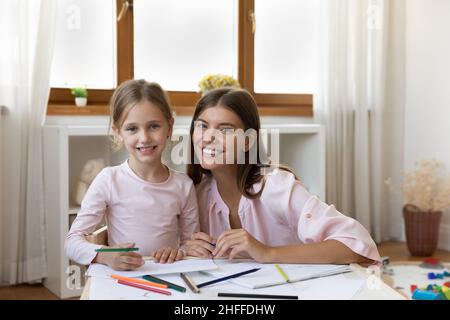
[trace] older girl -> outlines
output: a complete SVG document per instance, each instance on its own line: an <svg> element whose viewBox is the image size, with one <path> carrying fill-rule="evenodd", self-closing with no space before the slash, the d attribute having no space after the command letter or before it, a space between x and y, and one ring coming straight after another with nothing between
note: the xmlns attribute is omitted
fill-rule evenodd
<svg viewBox="0 0 450 320"><path fill-rule="evenodd" d="M189 174L196 186L199 205L200 227L202 232L196 233L188 243L188 254L204 257L250 257L262 263L278 262L283 263L370 263L379 262L380 258L375 243L362 225L353 219L338 212L333 205L328 205L309 193L289 170L272 166L265 168L258 154L254 149L259 147L260 120L255 101L247 91L239 89L224 88L211 91L202 97L197 104L191 125L192 147L192 163L189 167ZM254 133L244 136L245 143L238 146L239 134L250 130ZM255 162L250 161L252 152L257 155Z"/></svg>

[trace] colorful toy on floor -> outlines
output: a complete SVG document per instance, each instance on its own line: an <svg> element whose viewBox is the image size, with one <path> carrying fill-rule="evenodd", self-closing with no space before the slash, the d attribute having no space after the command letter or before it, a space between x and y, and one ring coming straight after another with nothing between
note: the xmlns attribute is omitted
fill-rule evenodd
<svg viewBox="0 0 450 320"><path fill-rule="evenodd" d="M447 271L442 272L444 273L434 273L432 272L428 273L428 279L432 280L435 279L444 279L444 277L450 277L450 273Z"/></svg>
<svg viewBox="0 0 450 320"><path fill-rule="evenodd" d="M441 286L434 284L430 284L426 287L421 287L420 289L415 285L411 285L412 299L419 300L450 300L450 282L446 282Z"/></svg>
<svg viewBox="0 0 450 320"><path fill-rule="evenodd" d="M430 269L442 269L445 267L440 263L439 259L431 258L426 258L428 259L424 259L422 263L419 266L423 268Z"/></svg>
<svg viewBox="0 0 450 320"><path fill-rule="evenodd" d="M424 290L417 289L413 292L412 299L419 300L446 300L446 298L439 292Z"/></svg>
<svg viewBox="0 0 450 320"><path fill-rule="evenodd" d="M450 300L450 285L449 287L445 286L442 286L441 288L441 292L447 300Z"/></svg>

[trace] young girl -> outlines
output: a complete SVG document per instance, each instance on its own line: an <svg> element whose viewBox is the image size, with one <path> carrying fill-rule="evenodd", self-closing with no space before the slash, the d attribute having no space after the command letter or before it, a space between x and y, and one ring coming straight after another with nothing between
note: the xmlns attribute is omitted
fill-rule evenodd
<svg viewBox="0 0 450 320"><path fill-rule="evenodd" d="M359 263L367 264L380 262L380 258L375 243L361 224L337 211L334 206L323 203L315 196L309 193L288 169L271 167L263 169L259 155L253 163L249 161L251 152L258 148L260 121L255 101L247 91L239 89L224 88L211 91L202 97L196 107L191 126L192 145L192 162L189 166L189 174L196 186L199 205L200 226L201 232L197 233L187 242L189 255L218 258L228 254L231 260L237 256L250 257L261 263L331 263L336 264ZM238 145L238 132L247 132L253 128L253 135L248 133L244 144ZM225 159L234 159L234 163L226 163ZM246 161L235 161L240 157Z"/></svg>
<svg viewBox="0 0 450 320"><path fill-rule="evenodd" d="M141 80L130 80L121 84L114 93L110 101L112 127L116 147L124 146L129 154L129 159L120 165L103 169L94 180L83 199L80 212L72 225L65 242L65 252L68 257L81 264L96 262L108 265L117 270L128 270L137 268L144 264L142 256L151 255L158 261L163 263L178 260L185 254L178 247L199 230L198 211L195 191L192 181L183 174L172 170L161 163L161 157L167 141L171 136L174 121L166 94L159 85ZM110 247L139 247L138 253L130 252L95 252L101 246L87 242L85 236L93 231L105 215L108 227L108 241Z"/></svg>

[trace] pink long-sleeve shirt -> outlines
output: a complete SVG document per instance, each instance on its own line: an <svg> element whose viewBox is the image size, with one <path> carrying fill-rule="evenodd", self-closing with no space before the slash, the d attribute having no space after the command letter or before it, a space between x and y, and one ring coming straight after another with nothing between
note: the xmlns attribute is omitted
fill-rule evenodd
<svg viewBox="0 0 450 320"><path fill-rule="evenodd" d="M243 196L240 200L238 212L242 227L258 240L263 243L270 246L278 246L314 243L332 239L342 242L354 252L377 262L381 260L376 245L367 231L359 222L338 212L333 205L328 205L309 193L294 176L293 174L284 170L276 169L266 175L266 182L262 193L259 199L249 199ZM211 176L205 176L196 188L199 208L200 230L217 239L223 232L230 229L229 216L229 210L219 194L215 179ZM261 182L253 186L253 192L261 190Z"/></svg>
<svg viewBox="0 0 450 320"><path fill-rule="evenodd" d="M155 250L166 246L177 247L199 230L198 209L195 190L191 179L182 173L169 169L170 174L166 181L159 183L151 183L140 178L130 168L127 161L118 166L105 168L96 177L85 195L79 212L70 229L65 241L65 254L71 259L81 264L89 264L96 255L95 249L102 247L91 243L85 240L85 235L92 233L104 216L108 226L108 241L110 246L125 243L134 243L139 249L138 253L144 256L149 255Z"/></svg>

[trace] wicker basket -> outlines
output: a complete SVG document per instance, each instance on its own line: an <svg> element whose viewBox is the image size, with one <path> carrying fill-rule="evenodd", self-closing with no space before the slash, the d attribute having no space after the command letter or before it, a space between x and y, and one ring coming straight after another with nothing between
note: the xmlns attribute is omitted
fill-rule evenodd
<svg viewBox="0 0 450 320"><path fill-rule="evenodd" d="M407 246L412 256L430 256L433 254L437 247L439 236L439 228L442 215L442 211L423 211L414 205L406 204L403 209L403 213L405 224Z"/></svg>

